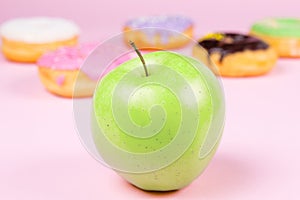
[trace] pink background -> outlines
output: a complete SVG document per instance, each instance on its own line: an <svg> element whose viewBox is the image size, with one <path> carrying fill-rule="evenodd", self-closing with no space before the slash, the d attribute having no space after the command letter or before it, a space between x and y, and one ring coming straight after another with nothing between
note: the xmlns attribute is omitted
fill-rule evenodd
<svg viewBox="0 0 300 200"><path fill-rule="evenodd" d="M125 20L134 17L144 15L167 14L180 14L188 16L195 20L196 26L195 28L197 33L202 33L219 30L238 30L247 31L251 23L258 19L268 16L299 16L300 1L296 0L276 0L272 1L254 0L238 0L216 1L207 1L191 0L187 1L181 0L151 0L147 1L137 0L126 0L122 1L110 0L50 0L52 1L30 0L23 1L17 0L1 0L0 6L1 10L0 17L0 22L13 17L38 15L55 16L59 16L72 19L80 25L83 31L82 36L84 40L104 39L120 32L122 26Z"/></svg>
<svg viewBox="0 0 300 200"><path fill-rule="evenodd" d="M266 76L251 78L223 79L227 106L227 120L223 138L218 152L205 172L189 186L177 192L165 193L154 193L144 192L129 185L110 170L95 161L85 150L81 144L74 128L72 108L72 100L56 97L45 91L38 78L35 64L19 64L7 62L0 54L0 199L6 200L25 199L35 200L62 199L143 199L219 199L226 200L279 199L299 199L300 170L299 152L300 128L299 124L300 100L299 90L300 82L300 59L280 59L272 72ZM62 1L56 0L45 2L38 0L21 1L17 0L2 1L0 5L0 23L12 17L41 15L66 17L78 23L82 29L81 41L100 41L119 33L125 20L136 16L154 14L181 14L191 17L196 23L196 35L218 30L234 30L247 31L251 23L266 16L292 16L300 18L300 2L296 0L275 1L247 0L241 1L233 0L218 2L209 0L201 4L199 0L189 1L162 0L140 1L135 0L119 1L107 0L103 1L71 0Z"/></svg>

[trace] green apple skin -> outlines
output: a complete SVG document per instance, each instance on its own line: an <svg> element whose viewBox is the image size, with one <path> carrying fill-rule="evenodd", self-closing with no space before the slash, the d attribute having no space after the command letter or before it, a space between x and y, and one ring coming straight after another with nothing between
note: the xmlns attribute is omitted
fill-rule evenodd
<svg viewBox="0 0 300 200"><path fill-rule="evenodd" d="M176 135L181 123L188 123L194 120L197 125L195 131L195 135L186 149L170 163L166 164L159 168L147 171L134 171L122 169L122 163L130 158L125 158L120 160L120 166L112 167L118 174L132 184L144 190L157 191L165 191L176 190L186 186L199 176L205 169L215 153L223 130L225 110L223 91L218 80L210 70L200 62L188 57L174 53L165 51L160 51L143 55L149 71L150 75L145 77L141 61L137 58L133 59L122 64L104 77L99 83L94 95L92 121L93 139L99 153L105 162L110 159L118 156L107 150L103 142L103 134L111 144L128 152L146 154L152 151L157 151L170 142ZM129 99L117 99L117 103L121 105L127 105L126 109L130 117L135 124L144 127L148 124L155 118L160 118L159 114L151 113L151 104L157 104L163 107L166 114L167 119L159 133L147 138L138 138L131 135L125 134L123 129L119 128L115 120L116 115L113 111L113 92L117 84L123 84L124 88L141 88ZM181 102L176 98L176 94L166 91L166 88L157 86L156 82L162 79L170 81L170 85L179 88L186 87L171 78L168 73L160 72L156 67L150 67L154 64L163 65L176 72L187 81L187 84L192 88L197 106L194 111L200 115L197 120L191 119L185 119L182 117L184 109L189 109L187 105ZM138 79L149 79L151 83L143 87L140 87ZM138 73L132 73L125 81L119 82L127 74L135 69ZM162 163L168 155L159 158L155 163ZM141 136L146 133L141 130ZM137 167L146 167L142 164Z"/></svg>

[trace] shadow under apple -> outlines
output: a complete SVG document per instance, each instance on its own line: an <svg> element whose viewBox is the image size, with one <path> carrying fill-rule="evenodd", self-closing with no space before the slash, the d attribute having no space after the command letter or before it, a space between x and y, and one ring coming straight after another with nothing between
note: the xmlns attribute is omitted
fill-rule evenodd
<svg viewBox="0 0 300 200"><path fill-rule="evenodd" d="M144 191L140 190L146 197L158 199L171 198L178 198L183 197L186 199L223 199L226 197L230 198L236 191L244 187L254 184L254 179L253 179L255 171L244 160L240 160L232 155L217 154L203 174L199 176L196 180L186 187L180 190L166 192Z"/></svg>

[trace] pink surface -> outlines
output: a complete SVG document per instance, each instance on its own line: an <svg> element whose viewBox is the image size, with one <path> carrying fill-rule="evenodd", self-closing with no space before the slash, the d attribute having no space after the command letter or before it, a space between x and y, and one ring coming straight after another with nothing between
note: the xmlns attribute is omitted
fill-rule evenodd
<svg viewBox="0 0 300 200"><path fill-rule="evenodd" d="M139 190L129 185L113 172L95 161L85 150L81 144L74 128L72 100L60 98L49 94L38 80L36 65L9 63L0 55L0 172L0 199L7 200L24 199L22 200L85 199L206 199L238 200L269 199L275 200L290 199L299 199L300 171L299 151L300 129L299 123L300 103L299 87L300 83L300 59L283 59L278 62L275 69L266 76L253 78L223 79L224 88L226 93L227 120L222 142L215 157L205 172L189 186L177 192L163 193L150 193ZM56 0L46 2L35 0L23 1L12 0L1 3L0 23L9 18L22 16L39 15L61 16L73 19L82 27L82 41L102 40L119 32L124 20L135 16L160 13L158 7L164 8L166 13L176 13L188 15L197 22L196 33L201 34L214 30L247 30L251 22L266 16L299 16L299 0L292 0L269 2L247 0L243 1L232 0L220 2L191 3L186 1L156 0L149 1L146 6L140 1L85 1L81 0L75 1L68 0L63 2Z"/></svg>

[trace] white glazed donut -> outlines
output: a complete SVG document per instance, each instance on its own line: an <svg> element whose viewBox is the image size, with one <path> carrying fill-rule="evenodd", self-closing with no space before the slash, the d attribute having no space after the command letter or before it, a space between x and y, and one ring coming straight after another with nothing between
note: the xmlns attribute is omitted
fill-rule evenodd
<svg viewBox="0 0 300 200"><path fill-rule="evenodd" d="M30 18L19 18L10 20L3 23L0 29L0 32L2 40L2 50L7 59L15 61L26 62L34 62L46 51L52 50L56 49L61 46L73 46L77 44L79 33L79 28L74 22L64 19L60 18L44 17L34 17Z"/></svg>

